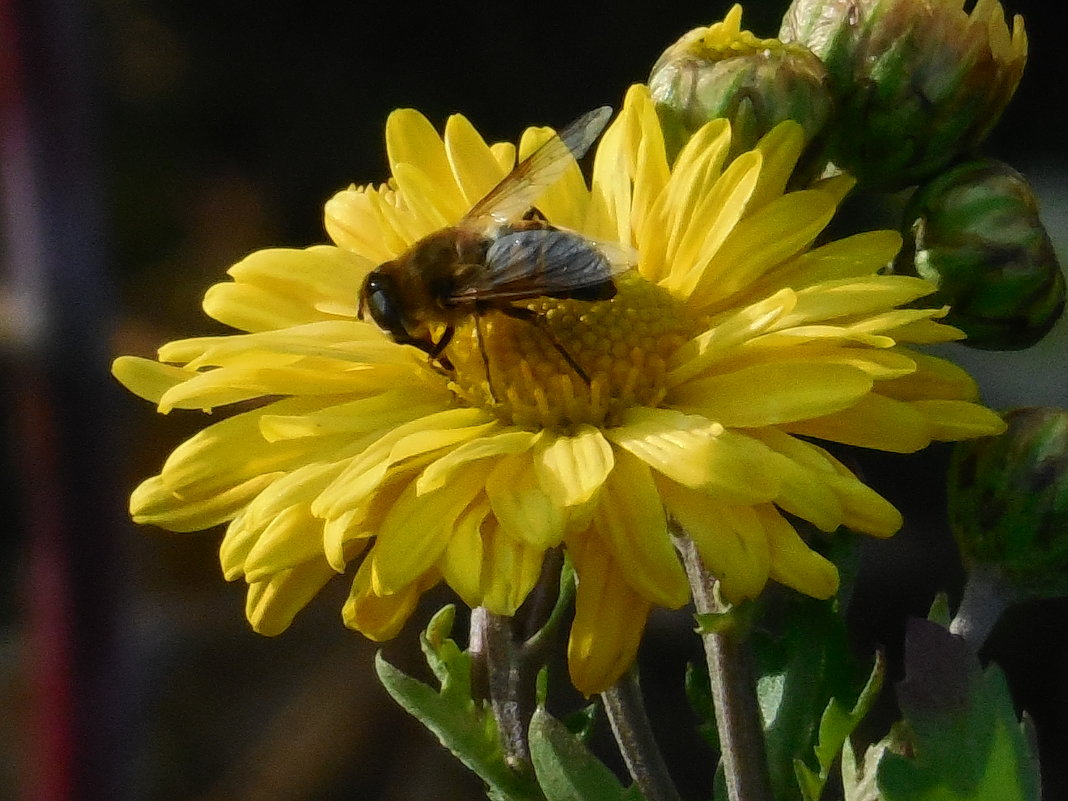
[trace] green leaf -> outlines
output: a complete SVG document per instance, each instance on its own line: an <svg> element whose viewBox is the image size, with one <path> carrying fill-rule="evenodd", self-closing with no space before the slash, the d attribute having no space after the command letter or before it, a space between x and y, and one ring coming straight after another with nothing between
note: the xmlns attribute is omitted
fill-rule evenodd
<svg viewBox="0 0 1068 801"><path fill-rule="evenodd" d="M600 708L599 703L590 703L567 714L562 721L566 728L584 743L588 743L592 736Z"/></svg>
<svg viewBox="0 0 1068 801"><path fill-rule="evenodd" d="M642 795L634 788L625 789L613 773L587 749L583 742L561 722L540 707L535 711L530 728L530 747L534 769L547 801L640 801Z"/></svg>
<svg viewBox="0 0 1068 801"><path fill-rule="evenodd" d="M768 633L759 629L754 632L753 644L758 670L757 693L764 721L769 766L774 794L777 799L810 801L819 797L828 776L829 769L844 739L856 724L849 711L857 705L858 686L863 682L846 640L845 626L835 603L787 595L770 608L766 617L776 633ZM857 716L862 716L867 707L862 704Z"/></svg>
<svg viewBox="0 0 1068 801"><path fill-rule="evenodd" d="M847 709L838 699L832 699L828 704L820 720L817 742L814 750L819 770L813 771L799 759L794 762L799 787L804 801L818 801L829 777L831 769L850 736L870 710L881 690L885 674L885 661L879 652L868 679L851 709Z"/></svg>
<svg viewBox="0 0 1068 801"><path fill-rule="evenodd" d="M703 664L687 663L684 682L685 691L688 702L698 718L697 730L700 735L713 750L720 752L720 745L707 666Z"/></svg>
<svg viewBox="0 0 1068 801"><path fill-rule="evenodd" d="M738 604L728 605L724 602L724 608L720 611L704 613L696 613L694 616L697 623L696 632L700 635L723 633L730 631L737 632L740 636L751 627L760 610L760 604L753 601L746 601Z"/></svg>
<svg viewBox="0 0 1068 801"><path fill-rule="evenodd" d="M376 657L376 668L380 681L397 703L419 720L463 763L486 783L488 796L495 801L542 801L543 797L532 777L513 771L505 761L496 721L485 703L473 699L471 691L471 659L449 638L454 610L447 606L434 617L422 639L422 646L429 666L440 683L440 690L408 676L385 660L380 652Z"/></svg>
<svg viewBox="0 0 1068 801"><path fill-rule="evenodd" d="M938 592L935 597L928 613L927 619L941 625L947 629L952 619L952 615L947 594L943 592Z"/></svg>
<svg viewBox="0 0 1068 801"><path fill-rule="evenodd" d="M862 761L858 762L849 738L843 743L841 768L843 785L843 794L845 801L885 801L878 789L876 776L878 764L889 746L890 738L886 739L868 748Z"/></svg>
<svg viewBox="0 0 1068 801"><path fill-rule="evenodd" d="M904 747L886 751L878 763L877 784L885 801L1039 801L1038 763L1015 713L1003 674L994 665L983 671L968 644L930 621L912 620L906 638L906 677L897 687L898 700L905 720L897 733L906 740Z"/></svg>
<svg viewBox="0 0 1068 801"><path fill-rule="evenodd" d="M725 632L735 626L736 622L732 611L720 612L696 613L694 616L697 623L696 632L700 635L707 635Z"/></svg>

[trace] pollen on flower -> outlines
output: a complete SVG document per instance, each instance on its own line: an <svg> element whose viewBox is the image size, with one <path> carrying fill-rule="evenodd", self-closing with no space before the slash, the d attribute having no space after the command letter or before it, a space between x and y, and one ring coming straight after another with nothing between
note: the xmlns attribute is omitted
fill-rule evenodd
<svg viewBox="0 0 1068 801"><path fill-rule="evenodd" d="M666 365L669 355L687 339L695 325L678 301L663 290L632 272L617 279L617 294L612 300L592 302L567 299L540 298L522 304L538 315L539 323L511 318L494 309L460 327L446 353L455 368L454 391L467 402L488 409L505 422L530 430L567 431L581 424L609 425L622 410L636 405L657 406L664 397ZM588 382L569 364L561 349L585 371Z"/></svg>

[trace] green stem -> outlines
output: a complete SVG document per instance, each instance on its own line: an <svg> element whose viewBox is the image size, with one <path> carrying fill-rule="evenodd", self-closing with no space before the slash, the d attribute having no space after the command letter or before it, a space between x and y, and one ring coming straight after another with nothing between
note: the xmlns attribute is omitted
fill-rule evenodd
<svg viewBox="0 0 1068 801"><path fill-rule="evenodd" d="M472 610L471 629L471 647L485 666L485 682L489 698L500 733L506 761L515 771L528 774L532 769L527 731L533 710L533 678L524 667L526 661L513 635L511 617L491 613L483 607Z"/></svg>
<svg viewBox="0 0 1068 801"><path fill-rule="evenodd" d="M655 739L646 713L636 672L632 669L613 686L601 695L612 730L630 774L641 791L646 801L680 801L680 797L672 780Z"/></svg>
<svg viewBox="0 0 1068 801"><path fill-rule="evenodd" d="M1017 599L1012 588L997 568L980 565L970 568L961 603L950 625L950 631L960 636L977 651L982 647L1004 610Z"/></svg>
<svg viewBox="0 0 1068 801"><path fill-rule="evenodd" d="M723 764L729 801L773 801L761 716L755 692L755 684L749 653L737 631L728 630L703 635ZM724 612L726 608L715 595L715 579L707 572L692 541L687 537L680 537L677 542L689 578L697 612L704 614Z"/></svg>

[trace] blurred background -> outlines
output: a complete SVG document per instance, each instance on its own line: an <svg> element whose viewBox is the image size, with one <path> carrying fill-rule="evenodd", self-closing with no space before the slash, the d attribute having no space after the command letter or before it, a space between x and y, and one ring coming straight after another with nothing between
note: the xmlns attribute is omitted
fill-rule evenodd
<svg viewBox="0 0 1068 801"><path fill-rule="evenodd" d="M139 481L157 471L167 452L203 424L197 413L160 416L109 378L109 363L118 354L151 355L164 340L220 331L198 308L202 292L251 249L322 243L321 203L342 186L385 178L383 124L390 109L413 105L438 124L460 110L491 140L512 139L528 124L561 125L599 103L619 104L628 84L643 80L662 49L691 27L720 19L730 4L713 0L639 4L547 1L525 7L481 2L410 6L402 3L166 0L0 0L0 342L3 443L0 463L0 799L184 799L452 799L481 797L480 785L392 702L373 677L374 647L341 626L339 586L316 601L283 636L269 640L251 633L243 617L244 588L222 581L216 555L219 532L180 536L128 523L125 498ZM851 615L858 654L886 644L896 666L905 617L925 614L938 588L958 594L963 576L941 513L946 447L917 456L860 458L868 481L905 510L910 527L891 541L866 543ZM1062 262L1068 257L1068 154L1054 110L1063 107L1066 60L1058 2L1008 0L1008 11L1026 16L1032 55L1021 87L987 149L1032 179ZM983 653L1006 668L1018 704L1035 718L1049 798L1068 798L1068 765L1057 757L1068 723L1068 603L1054 601L1015 608ZM988 402L995 407L1041 404L1068 406L1068 330L1063 320L1046 340L1025 353L981 353L955 347L952 355L979 376ZM698 653L686 614L655 620L642 659L668 733L687 712L677 690L685 660ZM689 795L700 798L713 768L699 743L668 738L668 757L693 769ZM743 25L762 36L774 36L786 2L763 0L747 4ZM418 673L415 635L426 613L384 651L393 662Z"/></svg>

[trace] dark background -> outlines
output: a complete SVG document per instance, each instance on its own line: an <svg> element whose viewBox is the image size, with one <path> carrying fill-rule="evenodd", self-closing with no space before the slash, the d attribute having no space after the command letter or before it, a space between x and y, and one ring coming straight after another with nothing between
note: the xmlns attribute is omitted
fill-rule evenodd
<svg viewBox="0 0 1068 801"><path fill-rule="evenodd" d="M459 110L490 140L513 139L526 124L562 124L602 102L618 106L628 84L644 80L660 51L687 29L722 18L729 5L720 2L467 4L95 0L91 2L0 2L0 59L5 115L25 123L24 149L0 153L7 189L4 294L2 409L5 423L2 571L0 709L14 733L0 744L0 797L143 799L439 799L479 797L479 786L389 700L372 676L373 646L340 626L338 591L316 601L287 634L271 640L249 633L243 617L243 588L220 580L216 533L180 536L128 524L125 497L201 419L177 413L166 418L112 386L106 366L119 353L150 355L162 341L219 330L198 311L203 290L251 249L322 242L321 203L340 187L386 177L382 125L393 107L416 106L438 125ZM860 654L884 643L896 661L906 615L924 614L938 588L958 593L963 576L940 514L946 447L919 455L862 459L868 480L906 512L910 527L889 542L867 543L851 618ZM987 149L1032 177L1063 261L1068 213L1064 124L1053 120L1066 100L1060 3L1010 2L1027 20L1032 53L1023 84ZM1018 607L997 631L985 654L1007 668L1017 701L1038 723L1049 799L1068 797L1068 768L1058 754L1068 722L1064 602ZM687 713L676 690L684 661L697 653L687 615L656 617L642 658L653 681L654 710L690 797L698 797L712 767L699 743L674 736ZM953 352L979 375L992 405L1068 404L1063 320L1050 339L1026 355ZM743 24L761 36L775 35L784 3L760 2L747 5ZM416 671L415 635L427 617L418 615L401 640L385 647L390 658Z"/></svg>

